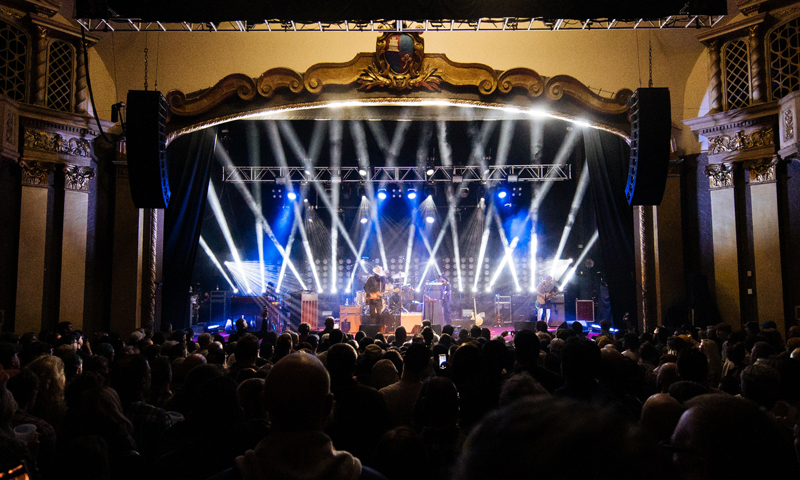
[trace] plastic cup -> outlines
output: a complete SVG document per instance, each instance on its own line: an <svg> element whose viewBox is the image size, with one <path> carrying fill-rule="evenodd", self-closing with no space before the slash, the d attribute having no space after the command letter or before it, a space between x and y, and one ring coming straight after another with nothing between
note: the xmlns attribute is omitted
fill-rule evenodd
<svg viewBox="0 0 800 480"><path fill-rule="evenodd" d="M168 411L170 412L167 412L169 416L171 421L171 425L174 425L179 422L183 420L184 420L184 418L182 414L178 412L172 411Z"/></svg>
<svg viewBox="0 0 800 480"><path fill-rule="evenodd" d="M36 431L36 425L32 424L23 424L14 428L15 439L21 442L27 444L35 439Z"/></svg>

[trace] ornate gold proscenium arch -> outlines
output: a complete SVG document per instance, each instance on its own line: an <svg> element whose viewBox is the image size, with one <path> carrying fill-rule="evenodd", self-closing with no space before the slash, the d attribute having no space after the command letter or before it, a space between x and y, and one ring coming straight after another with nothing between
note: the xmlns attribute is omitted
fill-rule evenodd
<svg viewBox="0 0 800 480"><path fill-rule="evenodd" d="M627 139L630 131L627 102L633 92L627 89L620 90L611 98L599 96L574 77L563 75L544 77L532 69L521 67L499 72L484 64L452 62L442 53L425 54L423 38L417 33L385 33L377 39L375 53L361 52L348 62L315 64L302 74L286 68L272 68L255 79L241 73L229 75L210 88L187 94L174 90L166 94L169 107L168 132L170 139L185 133L232 120L256 117L294 119L327 117L342 118L341 112L331 115L325 107L351 105L437 107L443 106L468 107L521 115L532 112L546 112L551 116L568 120L581 120L595 127L610 131Z"/></svg>

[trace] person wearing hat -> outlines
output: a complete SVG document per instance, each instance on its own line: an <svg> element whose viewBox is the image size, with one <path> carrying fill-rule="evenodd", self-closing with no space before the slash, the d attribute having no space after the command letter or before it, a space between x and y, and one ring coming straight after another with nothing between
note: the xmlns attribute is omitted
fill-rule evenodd
<svg viewBox="0 0 800 480"><path fill-rule="evenodd" d="M386 273L381 266L376 266L373 270L373 274L367 279L364 285L364 290L367 296L369 306L369 310L372 324L376 325L380 324L380 316L383 309L382 306L382 299L380 295L384 290L386 279Z"/></svg>

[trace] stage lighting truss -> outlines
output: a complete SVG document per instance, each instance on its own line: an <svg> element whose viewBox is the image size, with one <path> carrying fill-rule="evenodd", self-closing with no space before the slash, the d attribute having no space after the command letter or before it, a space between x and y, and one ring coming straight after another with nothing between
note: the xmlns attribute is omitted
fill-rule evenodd
<svg viewBox="0 0 800 480"><path fill-rule="evenodd" d="M515 17L485 18L474 20L397 20L389 19L359 22L349 21L322 22L267 19L258 22L242 20L198 22L178 21L167 22L149 21L118 16L109 11L108 18L81 18L76 21L89 32L125 31L130 32L184 32L188 33L229 32L391 32L464 31L480 32L493 31L546 31L569 30L645 30L687 28L691 27L699 29L714 27L725 15L687 15L681 14L651 19L638 18L626 19L598 18L584 19L555 19Z"/></svg>
<svg viewBox="0 0 800 480"><path fill-rule="evenodd" d="M371 167L369 172L365 172L358 167L344 167L336 168L320 166L309 169L301 167L255 166L240 166L223 169L223 181L235 183L253 183L257 182L282 184L293 183L320 183L331 184L362 183L368 179L375 182L398 183L402 184L446 182L457 184L475 182L491 183L504 182L518 183L525 182L563 181L572 180L571 164L537 164L535 165L508 165L483 167L477 166L467 166L445 167L440 166L426 167L409 166L405 167ZM429 167L434 171L431 175L426 174ZM368 175L362 177L360 170Z"/></svg>

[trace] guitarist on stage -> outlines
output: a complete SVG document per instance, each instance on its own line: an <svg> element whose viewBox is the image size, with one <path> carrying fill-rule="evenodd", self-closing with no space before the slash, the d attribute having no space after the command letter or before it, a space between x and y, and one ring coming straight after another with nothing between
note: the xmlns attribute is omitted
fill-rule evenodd
<svg viewBox="0 0 800 480"><path fill-rule="evenodd" d="M373 269L374 275L370 276L366 281L364 285L364 290L367 296L367 300L369 305L369 312L373 325L380 325L381 313L383 309L381 293L384 291L387 273L382 267L378 266Z"/></svg>
<svg viewBox="0 0 800 480"><path fill-rule="evenodd" d="M538 320L549 322L552 307L551 300L554 294L557 293L557 287L554 285L552 276L548 275L536 288L537 297L536 304L538 312Z"/></svg>

